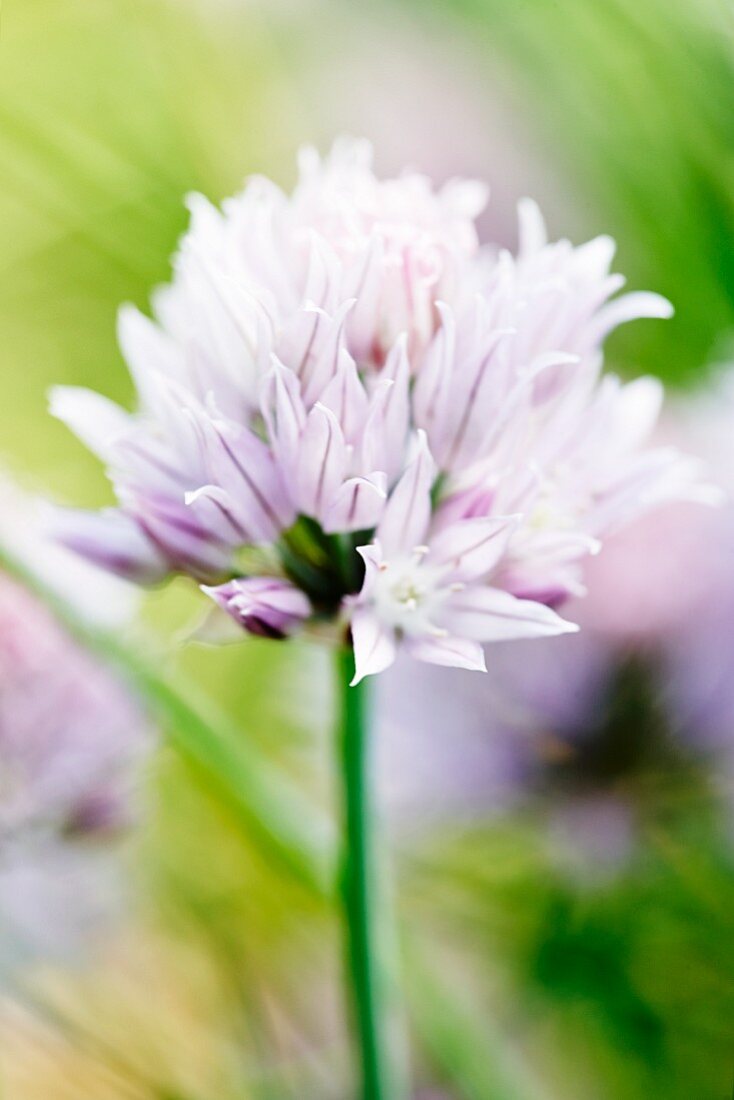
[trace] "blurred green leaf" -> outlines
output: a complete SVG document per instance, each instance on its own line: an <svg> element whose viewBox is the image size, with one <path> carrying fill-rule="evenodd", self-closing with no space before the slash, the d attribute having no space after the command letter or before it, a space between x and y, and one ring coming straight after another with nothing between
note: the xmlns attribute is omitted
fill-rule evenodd
<svg viewBox="0 0 734 1100"><path fill-rule="evenodd" d="M734 57L734 17L728 0L605 0L604 4L577 0L434 0L433 11L447 21L459 17L485 57L496 95L504 88L534 128L540 150L566 181L568 218L575 233L611 232L619 244L618 269L628 276L632 287L657 290L671 299L677 314L671 322L626 326L610 339L610 360L624 369L646 369L671 382L692 382L734 323Z"/></svg>

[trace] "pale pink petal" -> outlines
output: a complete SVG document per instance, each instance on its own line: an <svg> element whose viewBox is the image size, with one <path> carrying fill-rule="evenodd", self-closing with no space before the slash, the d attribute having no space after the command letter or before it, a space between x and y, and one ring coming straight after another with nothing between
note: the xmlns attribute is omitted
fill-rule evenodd
<svg viewBox="0 0 734 1100"><path fill-rule="evenodd" d="M435 476L435 465L428 449L425 432L418 432L418 452L391 494L378 529L378 537L386 556L412 551L414 547L423 543L427 533L431 511L431 490Z"/></svg>
<svg viewBox="0 0 734 1100"><path fill-rule="evenodd" d="M438 302L436 306L441 319L441 324L425 354L421 369L416 379L412 397L413 413L417 426L426 430L430 442L438 447L443 445L443 433L447 408L450 397L454 371L456 348L456 322L452 311L446 304Z"/></svg>
<svg viewBox="0 0 734 1100"><path fill-rule="evenodd" d="M331 314L341 305L339 300L341 271L340 265L334 252L328 245L325 239L312 231L310 239L309 263L304 292L304 302L319 307Z"/></svg>
<svg viewBox="0 0 734 1100"><path fill-rule="evenodd" d="M186 505L196 517L198 523L209 531L220 542L234 547L256 541L253 528L246 526L240 502L236 500L225 490L217 485L207 485L185 494L184 499Z"/></svg>
<svg viewBox="0 0 734 1100"><path fill-rule="evenodd" d="M271 443L285 473L289 476L294 476L299 453L302 434L306 424L306 410L301 396L299 383L295 374L273 357L273 367L264 384L261 406Z"/></svg>
<svg viewBox="0 0 734 1100"><path fill-rule="evenodd" d="M184 360L180 347L162 328L131 305L123 305L118 312L117 329L118 340L143 406L150 407L148 381L152 372L174 378L184 376Z"/></svg>
<svg viewBox="0 0 734 1100"><path fill-rule="evenodd" d="M480 181L464 179L450 179L443 186L440 192L441 201L454 215L473 221L483 212L488 203L490 195L489 186Z"/></svg>
<svg viewBox="0 0 734 1100"><path fill-rule="evenodd" d="M209 415L202 410L191 409L192 421L199 431L209 481L224 490L237 509L237 518L243 529L249 532L249 541L267 541L277 537L295 518L294 510L283 484L281 474L267 445L250 430L235 423Z"/></svg>
<svg viewBox="0 0 734 1100"><path fill-rule="evenodd" d="M287 322L277 343L277 354L284 364L298 375L304 400L308 408L320 399L321 395L337 371L341 351L344 346L344 328L346 317L354 302L348 301L341 305L333 316L315 305L306 305Z"/></svg>
<svg viewBox="0 0 734 1100"><path fill-rule="evenodd" d="M500 589L478 586L469 586L462 591L454 593L445 608L443 624L453 633L482 642L488 642L548 636L578 631L577 626L564 620L545 605L528 600L521 600Z"/></svg>
<svg viewBox="0 0 734 1100"><path fill-rule="evenodd" d="M185 504L183 497L163 496L140 489L127 489L119 494L121 503L131 514L145 535L165 558L170 572L188 573L200 581L216 580L231 567L231 540L223 540L219 530L200 521L199 516Z"/></svg>
<svg viewBox="0 0 734 1100"><path fill-rule="evenodd" d="M631 451L644 445L648 440L658 420L664 400L664 387L658 379L647 376L633 380L622 387L619 392L617 417L618 427L615 433L617 446L626 451Z"/></svg>
<svg viewBox="0 0 734 1100"><path fill-rule="evenodd" d="M396 645L393 632L382 627L375 615L370 610L356 610L352 616L351 629L355 663L355 674L351 683L353 687L366 676L376 674L383 671L393 663L396 655Z"/></svg>
<svg viewBox="0 0 734 1100"><path fill-rule="evenodd" d="M297 488L296 497L299 508L305 514L321 520L327 513L346 475L347 449L340 425L332 411L317 403L308 415L301 445L299 467L296 474Z"/></svg>
<svg viewBox="0 0 734 1100"><path fill-rule="evenodd" d="M476 461L491 447L498 429L507 418L516 401L512 388L508 388L507 378L511 360L505 344L515 335L513 329L495 329L486 333L476 353L462 362L452 385L450 402L445 406L443 430L440 446L437 439L436 459L440 467L445 470L462 469ZM516 384L514 390L522 390Z"/></svg>
<svg viewBox="0 0 734 1100"><path fill-rule="evenodd" d="M113 445L121 438L130 433L134 422L128 413L109 399L93 391L81 387L57 386L51 389L49 397L50 413L62 422L94 453L105 462L111 461Z"/></svg>
<svg viewBox="0 0 734 1100"><path fill-rule="evenodd" d="M384 245L381 237L373 237L368 244L361 264L354 268L351 278L346 280L345 291L348 297L355 299L355 305L347 320L348 345L359 360L367 360L374 350L374 341L378 323L382 285L382 273L384 254Z"/></svg>
<svg viewBox="0 0 734 1100"><path fill-rule="evenodd" d="M400 471L404 460L410 420L410 400L409 396L410 376L410 365L407 348L407 337L401 336L389 354L381 375L391 383L385 388L380 404L380 417L383 440L383 452L379 460L379 468L386 470L389 482L393 481Z"/></svg>
<svg viewBox="0 0 734 1100"><path fill-rule="evenodd" d="M363 531L372 529L377 525L384 509L387 496L387 484L385 475L379 472L367 477L356 477L348 479L337 492L323 519L323 529L327 533Z"/></svg>
<svg viewBox="0 0 734 1100"><path fill-rule="evenodd" d="M501 516L461 520L440 530L431 540L427 562L447 566L457 580L472 581L487 575L497 564L506 551L513 534L517 528L520 516Z"/></svg>
<svg viewBox="0 0 734 1100"><path fill-rule="evenodd" d="M423 662L444 666L461 668L473 671L486 671L484 652L480 643L463 638L447 635L443 637L430 637L410 638L406 640L405 647L412 657Z"/></svg>
<svg viewBox="0 0 734 1100"><path fill-rule="evenodd" d="M637 319L648 318L669 319L674 311L670 302L660 295L649 292L632 292L615 299L598 312L591 328L590 334L597 343L601 343L612 330L622 324Z"/></svg>
<svg viewBox="0 0 734 1100"><path fill-rule="evenodd" d="M357 548L357 552L363 560L365 568L365 573L362 588L360 594L360 600L364 601L370 597L373 591L375 582L384 561L384 556L379 541L375 539L373 543Z"/></svg>
<svg viewBox="0 0 734 1100"><path fill-rule="evenodd" d="M548 244L548 237L544 219L539 207L535 201L527 197L519 200L518 206L519 240L518 251L520 258L540 252Z"/></svg>
<svg viewBox="0 0 734 1100"><path fill-rule="evenodd" d="M144 584L153 583L163 579L169 571L168 563L132 518L118 510L112 509L95 512L74 509L58 508L48 510L48 531L59 543L97 565L123 577Z"/></svg>
<svg viewBox="0 0 734 1100"><path fill-rule="evenodd" d="M334 413L341 426L347 443L355 444L364 425L367 416L369 401L364 387L359 377L354 360L345 349L341 349L338 368L336 373L321 395L320 402Z"/></svg>

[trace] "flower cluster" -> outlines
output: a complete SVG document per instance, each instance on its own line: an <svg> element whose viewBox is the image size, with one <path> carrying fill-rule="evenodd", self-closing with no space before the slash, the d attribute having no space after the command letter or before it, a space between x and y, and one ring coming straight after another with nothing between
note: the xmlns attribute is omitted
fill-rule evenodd
<svg viewBox="0 0 734 1100"><path fill-rule="evenodd" d="M278 637L324 618L350 628L358 679L388 667L400 645L425 662L484 669L483 642L573 631L553 608L580 589L580 564L607 532L660 501L686 492L696 475L690 464L667 449L643 449L660 407L661 387L648 378L625 385L601 372L603 339L620 321L669 315L669 304L652 293L614 297L623 280L609 273L614 244L604 236L575 249L567 240L548 244L541 216L532 202L521 203L519 254L480 247L474 222L487 197L481 184L456 181L436 190L419 174L378 181L366 143L341 141L323 162L311 149L302 154L299 181L291 197L259 177L218 211L199 195L189 199L192 221L176 259L174 280L153 298L154 321L127 306L120 314L119 338L139 394L134 416L89 391L65 388L54 391L52 410L106 461L120 507L99 514L67 512L58 533L67 546L128 577L153 582L174 571L189 574L248 631Z"/></svg>

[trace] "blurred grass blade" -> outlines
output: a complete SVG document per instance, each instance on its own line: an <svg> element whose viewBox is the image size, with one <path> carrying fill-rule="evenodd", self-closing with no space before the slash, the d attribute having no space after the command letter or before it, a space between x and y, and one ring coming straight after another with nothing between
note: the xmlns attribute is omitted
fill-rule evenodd
<svg viewBox="0 0 734 1100"><path fill-rule="evenodd" d="M527 0L515 4L497 0L434 0L435 8L453 22L460 15L487 61L487 95L508 95L502 82L510 78L512 95L535 132L539 149L555 166L568 192L563 229L575 234L610 232L619 243L618 269L629 275L631 286L658 290L672 301L677 312L671 322L624 327L610 339L610 358L619 368L647 369L672 382L693 382L723 334L734 327L734 115L729 107L734 97L734 10L728 0L611 0L594 4L584 0Z"/></svg>
<svg viewBox="0 0 734 1100"><path fill-rule="evenodd" d="M513 1051L510 1039L494 1026L486 1012L479 1014L467 1006L438 974L436 962L429 962L429 951L418 944L414 935L405 936L409 1003L414 1025L420 1039L435 1065L462 1100L548 1100L551 1094L541 1087L518 1052Z"/></svg>

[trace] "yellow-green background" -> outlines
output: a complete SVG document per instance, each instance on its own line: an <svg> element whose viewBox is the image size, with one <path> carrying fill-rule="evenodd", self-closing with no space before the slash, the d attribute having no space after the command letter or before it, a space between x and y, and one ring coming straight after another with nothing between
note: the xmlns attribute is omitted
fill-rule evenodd
<svg viewBox="0 0 734 1100"><path fill-rule="evenodd" d="M495 187L495 208L485 226L510 242L512 201L527 191L544 201L555 233L614 233L632 287L660 290L675 302L676 319L616 336L609 353L621 369L652 371L673 384L694 385L709 360L725 352L734 315L734 47L730 6L721 0L444 0L366 5L275 0L4 0L0 32L0 455L26 485L78 504L105 503L109 492L97 463L46 412L46 390L56 382L89 385L125 402L132 392L113 336L117 306L128 299L144 307L150 289L168 276L170 255L186 223L182 197L193 188L221 199L254 170L291 184L297 145L348 130L372 137L385 169L409 162L438 174L482 172ZM591 891L569 885L548 865L542 842L543 819L530 811L484 826L398 840L397 863L417 1095L486 1100L635 1100L655 1093L671 1100L713 1100L728 1095L734 1063L734 880L730 850L714 828L703 788L655 819L630 870L613 884ZM338 986L339 934L332 907L289 879L267 848L165 741L150 772L148 818L127 853L134 896L128 915L76 973L34 976L38 995L59 1014L40 1023L10 1010L2 1035L8 1098L218 1100L240 1097L345 1100L347 1059ZM331 802L329 667L324 653L251 641L218 651L172 644L199 606L186 584L180 582L147 600L144 617L175 677L215 702L239 727L233 752L275 761L328 812Z"/></svg>

